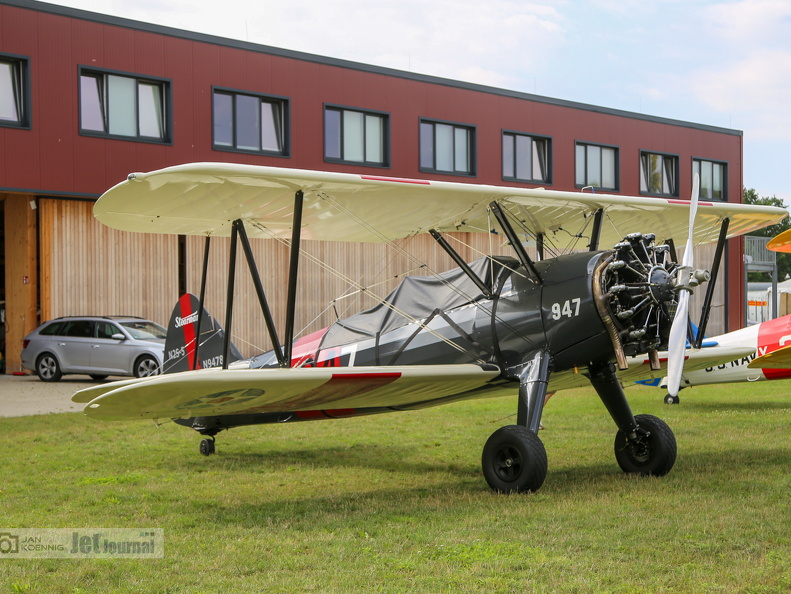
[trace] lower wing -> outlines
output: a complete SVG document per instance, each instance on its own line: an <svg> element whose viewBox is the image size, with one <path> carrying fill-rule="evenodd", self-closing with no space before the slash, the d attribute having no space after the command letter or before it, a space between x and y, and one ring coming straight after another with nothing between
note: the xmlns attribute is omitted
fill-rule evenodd
<svg viewBox="0 0 791 594"><path fill-rule="evenodd" d="M126 380L94 387L79 392L72 398L76 402L86 402L85 415L101 419L180 418L289 411L408 406L473 392L471 396L501 375L495 366L459 365L414 366L327 368L287 368L222 370L218 369L191 371L136 380Z"/></svg>

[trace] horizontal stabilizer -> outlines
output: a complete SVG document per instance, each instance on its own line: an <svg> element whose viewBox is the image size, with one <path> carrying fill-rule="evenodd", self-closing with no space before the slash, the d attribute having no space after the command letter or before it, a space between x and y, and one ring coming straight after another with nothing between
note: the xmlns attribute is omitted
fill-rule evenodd
<svg viewBox="0 0 791 594"><path fill-rule="evenodd" d="M149 380L156 376L151 376L142 378L132 378L108 383L104 383L80 390L71 397L72 402L86 404L99 397L109 392L124 386L136 384Z"/></svg>
<svg viewBox="0 0 791 594"><path fill-rule="evenodd" d="M475 365L427 365L421 366L245 369L230 370L210 369L157 376L142 382L126 381L107 384L78 393L74 398L84 399L83 392L98 394L85 408L85 415L106 420L149 418L155 419L331 409L406 406L465 393L482 387L500 375L500 370L493 366L483 367Z"/></svg>
<svg viewBox="0 0 791 594"><path fill-rule="evenodd" d="M771 369L791 369L791 344L756 358L748 364L748 368Z"/></svg>

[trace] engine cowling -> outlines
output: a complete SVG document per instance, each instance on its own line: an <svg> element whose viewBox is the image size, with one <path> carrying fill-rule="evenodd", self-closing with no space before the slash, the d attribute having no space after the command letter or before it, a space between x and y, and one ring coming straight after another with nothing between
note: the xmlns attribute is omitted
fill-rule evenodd
<svg viewBox="0 0 791 594"><path fill-rule="evenodd" d="M666 349L671 325L677 303L677 280L678 264L671 259L669 245L655 245L655 234L632 233L615 246L609 255L602 260L594 276L594 293L600 314L613 343L619 368L626 369L626 357L644 353L655 355L656 351Z"/></svg>

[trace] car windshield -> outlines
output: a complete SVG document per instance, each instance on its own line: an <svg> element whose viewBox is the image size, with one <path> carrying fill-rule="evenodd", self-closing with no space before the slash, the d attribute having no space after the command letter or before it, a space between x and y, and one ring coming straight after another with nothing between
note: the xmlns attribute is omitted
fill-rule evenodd
<svg viewBox="0 0 791 594"><path fill-rule="evenodd" d="M121 324L129 333L134 339L144 340L165 339L167 334L165 328L155 323L147 321L129 321L127 322L121 322Z"/></svg>

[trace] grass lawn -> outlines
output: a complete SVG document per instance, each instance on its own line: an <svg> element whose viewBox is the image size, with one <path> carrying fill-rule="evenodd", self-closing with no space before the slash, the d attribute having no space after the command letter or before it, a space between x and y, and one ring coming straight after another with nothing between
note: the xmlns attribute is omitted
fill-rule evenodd
<svg viewBox="0 0 791 594"><path fill-rule="evenodd" d="M614 425L592 389L561 392L545 408L543 439L549 456L549 473L541 492L529 495L496 495L489 490L480 471L480 453L486 439L498 426L515 423L516 395L456 404L429 410L344 420L242 428L218 435L216 456L198 454L199 435L173 424L95 422L75 413L0 419L4 442L0 480L0 528L162 527L165 537L165 558L138 560L0 559L0 592L406 592L640 592L787 592L791 584L791 382L766 382L684 390L680 406L664 406L662 390L637 387L629 390L634 413L653 413L669 422L680 448L675 467L665 478L640 478L623 475L613 458Z"/></svg>

